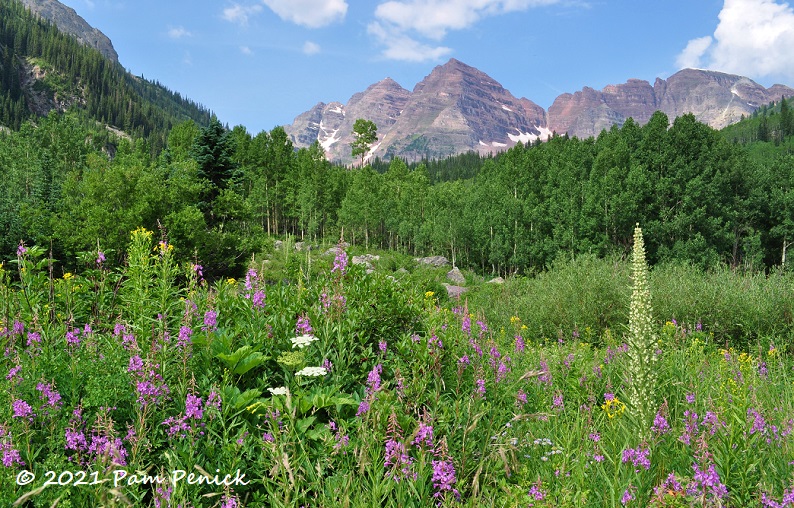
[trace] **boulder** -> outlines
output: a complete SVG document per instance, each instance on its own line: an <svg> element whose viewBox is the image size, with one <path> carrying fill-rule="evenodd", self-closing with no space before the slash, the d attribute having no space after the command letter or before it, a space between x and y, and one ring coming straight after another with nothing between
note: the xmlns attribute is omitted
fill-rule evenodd
<svg viewBox="0 0 794 508"><path fill-rule="evenodd" d="M274 250L281 250L283 247L283 241L279 240L276 240L274 243Z"/></svg>
<svg viewBox="0 0 794 508"><path fill-rule="evenodd" d="M438 267L445 266L450 264L448 259L443 256L429 256L431 257L415 258L414 261L420 264L425 264L430 265L434 267Z"/></svg>
<svg viewBox="0 0 794 508"><path fill-rule="evenodd" d="M468 288L456 285L444 284L449 298L460 298L461 295L470 289Z"/></svg>
<svg viewBox="0 0 794 508"><path fill-rule="evenodd" d="M465 277L457 267L455 267L447 273L447 279L454 283L458 285L464 285L466 282Z"/></svg>
<svg viewBox="0 0 794 508"><path fill-rule="evenodd" d="M503 278L501 277L497 277L488 281L489 284L502 284L505 282Z"/></svg>

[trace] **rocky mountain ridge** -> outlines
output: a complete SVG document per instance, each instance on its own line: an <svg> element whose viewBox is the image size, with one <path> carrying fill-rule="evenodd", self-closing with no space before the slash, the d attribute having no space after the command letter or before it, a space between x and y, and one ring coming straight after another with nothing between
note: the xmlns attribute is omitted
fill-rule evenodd
<svg viewBox="0 0 794 508"><path fill-rule="evenodd" d="M707 70L684 69L665 79L657 78L653 85L642 79L629 79L626 83L606 86L600 91L586 86L580 91L559 95L547 111L528 99L515 97L490 76L455 59L450 59L446 64L436 67L410 92L388 78L351 97L346 105L339 102L320 103L284 128L296 147L305 147L318 140L331 161L353 163L350 153L352 126L357 118L365 118L377 124L379 138L370 155L388 159L397 156L410 161L426 158L438 158L473 150L485 154L507 149L517 143L545 139L554 132L584 138L595 136L614 125L620 126L630 117L640 124L645 124L655 111L660 110L672 119L691 112L700 121L718 129L737 122L764 104L794 95L794 88L776 84L768 89L746 77Z"/></svg>
<svg viewBox="0 0 794 508"><path fill-rule="evenodd" d="M118 64L118 55L110 40L104 33L88 24L75 10L55 0L21 0L22 4L33 13L54 24L59 30L72 36L85 45L96 49L109 60Z"/></svg>

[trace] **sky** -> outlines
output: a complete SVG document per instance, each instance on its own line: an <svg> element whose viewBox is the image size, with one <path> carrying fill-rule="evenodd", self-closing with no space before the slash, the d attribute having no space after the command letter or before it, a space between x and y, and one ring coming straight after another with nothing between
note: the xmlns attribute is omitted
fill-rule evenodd
<svg viewBox="0 0 794 508"><path fill-rule="evenodd" d="M587 86L598 89L634 78L655 82L689 66L743 75L767 87L780 82L794 87L794 2L775 0L439 0L60 0L111 39L123 66L136 75L154 80L212 110L228 126L244 125L252 135L287 123L319 102L347 102L352 95L389 76L409 91L436 67L453 57L488 74L517 97L525 97L547 109L559 94L576 92Z"/></svg>

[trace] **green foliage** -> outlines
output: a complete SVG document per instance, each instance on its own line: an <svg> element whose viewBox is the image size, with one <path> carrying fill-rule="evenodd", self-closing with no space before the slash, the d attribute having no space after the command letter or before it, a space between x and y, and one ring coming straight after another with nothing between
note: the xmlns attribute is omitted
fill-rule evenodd
<svg viewBox="0 0 794 508"><path fill-rule="evenodd" d="M351 145L351 153L353 157L361 157L361 165L363 168L364 161L372 146L377 140L377 128L374 122L360 118L355 121L353 128L353 134L355 138Z"/></svg>

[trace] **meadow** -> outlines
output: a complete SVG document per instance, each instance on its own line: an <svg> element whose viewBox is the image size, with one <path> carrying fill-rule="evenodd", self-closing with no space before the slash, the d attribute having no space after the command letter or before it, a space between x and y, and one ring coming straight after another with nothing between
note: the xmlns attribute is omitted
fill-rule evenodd
<svg viewBox="0 0 794 508"><path fill-rule="evenodd" d="M394 257L369 274L340 247L333 256L296 254L251 260L244 278L206 281L202 265L175 263L172 245L148 230L132 231L123 267L112 267L101 247L80 256L80 273L61 273L42 247L18 245L15 259L0 268L0 338L3 348L0 400L0 503L4 506L286 507L563 506L765 506L794 506L794 363L791 359L793 281L790 275L711 271L678 264L647 268L637 231L632 260L581 258L560 261L541 274L490 285L468 272L470 291L460 300L448 300L436 272Z"/></svg>

